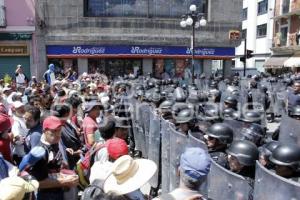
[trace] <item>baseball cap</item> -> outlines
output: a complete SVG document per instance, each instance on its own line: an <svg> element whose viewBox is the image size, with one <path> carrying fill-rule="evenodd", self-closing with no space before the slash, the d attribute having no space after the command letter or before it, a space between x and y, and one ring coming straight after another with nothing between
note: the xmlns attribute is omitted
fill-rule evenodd
<svg viewBox="0 0 300 200"><path fill-rule="evenodd" d="M107 140L106 144L108 153L111 158L115 159L115 160L124 155L128 155L128 147L126 142L125 141L125 140L118 138L115 138Z"/></svg>
<svg viewBox="0 0 300 200"><path fill-rule="evenodd" d="M0 114L0 132L3 132L11 128L12 126L11 122L8 116L4 114Z"/></svg>
<svg viewBox="0 0 300 200"><path fill-rule="evenodd" d="M180 162L180 168L181 172L193 179L198 180L208 175L210 168L211 162L209 154L204 150L200 148L187 148L183 154L181 155Z"/></svg>
<svg viewBox="0 0 300 200"><path fill-rule="evenodd" d="M60 127L61 125L62 127L62 123L61 121L58 117L52 116L50 116L46 118L43 123L43 130L50 129L50 130L54 130Z"/></svg>

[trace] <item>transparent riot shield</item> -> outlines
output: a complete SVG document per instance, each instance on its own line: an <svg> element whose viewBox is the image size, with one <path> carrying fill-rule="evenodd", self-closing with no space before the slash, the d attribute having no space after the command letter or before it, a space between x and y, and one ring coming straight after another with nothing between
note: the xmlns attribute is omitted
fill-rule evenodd
<svg viewBox="0 0 300 200"><path fill-rule="evenodd" d="M180 162L180 157L183 152L184 152L186 147L188 143L188 136L183 134L182 133L175 130L174 127L172 127L170 133L170 178L170 192L179 186L179 178L177 172Z"/></svg>
<svg viewBox="0 0 300 200"><path fill-rule="evenodd" d="M252 89L251 92L252 93L253 109L258 111L263 112L265 110L266 106L265 101L266 103L266 96L263 92L258 89Z"/></svg>
<svg viewBox="0 0 300 200"><path fill-rule="evenodd" d="M214 200L222 199L231 200L248 200L248 197L251 191L251 188L248 182L245 178L226 169L217 164L216 162L212 160L212 162L210 172L208 176L208 197Z"/></svg>
<svg viewBox="0 0 300 200"><path fill-rule="evenodd" d="M224 81L220 81L222 82L219 82L218 87L219 91L221 91L222 92L226 90L227 86L225 82Z"/></svg>
<svg viewBox="0 0 300 200"><path fill-rule="evenodd" d="M286 103L285 103L287 99L287 94L288 94L286 90L282 90L282 91L275 92L274 101L275 99L274 107L274 111L275 115L280 116L284 115L286 112Z"/></svg>
<svg viewBox="0 0 300 200"><path fill-rule="evenodd" d="M155 113L155 109L150 112L150 125L149 132L148 159L152 160L153 161L158 165L156 166L160 166L160 141L161 143L160 134L160 127L161 129L160 117ZM149 183L153 188L157 188L159 183L159 171L161 170L157 170L155 174L149 182Z"/></svg>
<svg viewBox="0 0 300 200"><path fill-rule="evenodd" d="M269 170L264 167L257 161L256 166L255 184L254 187L254 196L253 196L255 200L282 200L280 199L289 200L296 200L300 199L300 183L290 180L289 180L277 175L273 172Z"/></svg>
<svg viewBox="0 0 300 200"><path fill-rule="evenodd" d="M188 147L198 147L207 151L208 151L207 146L203 140L201 140L199 134L191 132L189 132L188 143Z"/></svg>
<svg viewBox="0 0 300 200"><path fill-rule="evenodd" d="M295 144L299 146L300 146L300 120L297 120L288 116L289 115L283 115L280 126L279 142L286 144Z"/></svg>
<svg viewBox="0 0 300 200"><path fill-rule="evenodd" d="M162 193L168 193L170 190L170 135L172 124L166 120L162 118L161 119L161 145L162 143L161 150L161 176L162 181L161 185Z"/></svg>
<svg viewBox="0 0 300 200"><path fill-rule="evenodd" d="M242 134L241 130L246 127L246 124L244 122L236 120L226 119L222 122L228 125L233 131L234 132L234 136L233 139L235 140L239 140L244 138L243 134Z"/></svg>
<svg viewBox="0 0 300 200"><path fill-rule="evenodd" d="M145 108L145 106L141 104L139 104L138 111L137 117L138 115L138 117L136 121L137 123L137 128L138 132L136 142L138 142L137 146L139 147L142 152L142 156L143 158L147 158L147 150L149 149L146 149L146 134L144 128L144 121L143 116L144 118L143 112Z"/></svg>
<svg viewBox="0 0 300 200"><path fill-rule="evenodd" d="M141 126L143 130L145 137L145 152L143 152L143 156L144 158L148 158L148 154L149 136L150 118L150 116L151 108L149 104L142 104L140 107L141 119L140 117L141 125Z"/></svg>

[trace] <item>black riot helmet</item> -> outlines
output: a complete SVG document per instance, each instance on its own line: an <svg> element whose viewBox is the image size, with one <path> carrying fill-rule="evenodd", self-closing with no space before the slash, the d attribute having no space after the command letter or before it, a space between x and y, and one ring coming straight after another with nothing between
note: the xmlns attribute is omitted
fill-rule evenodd
<svg viewBox="0 0 300 200"><path fill-rule="evenodd" d="M238 113L235 109L231 108L225 108L223 111L223 117L227 119L237 119L238 117Z"/></svg>
<svg viewBox="0 0 300 200"><path fill-rule="evenodd" d="M236 107L238 102L236 98L233 96L228 96L224 101L224 103L231 105L229 106L232 107Z"/></svg>
<svg viewBox="0 0 300 200"><path fill-rule="evenodd" d="M245 166L254 166L259 156L259 152L257 146L253 143L249 141L244 140L240 140L238 141L234 141L229 147L226 151L227 153L228 154L233 156L236 157L240 164L244 165Z"/></svg>
<svg viewBox="0 0 300 200"><path fill-rule="evenodd" d="M178 102L185 102L186 100L186 94L185 94L183 89L179 87L177 87L174 92L175 101Z"/></svg>
<svg viewBox="0 0 300 200"><path fill-rule="evenodd" d="M300 161L300 149L298 146L289 144L290 145L282 144L275 149L270 157L270 161L275 164L277 165L286 166L291 166L298 165Z"/></svg>
<svg viewBox="0 0 300 200"><path fill-rule="evenodd" d="M245 113L244 114L241 118L240 120L245 122L252 123L256 123L260 124L261 122L261 113L257 111L253 110L249 111L248 111Z"/></svg>
<svg viewBox="0 0 300 200"><path fill-rule="evenodd" d="M296 106L292 107L292 108L289 115L294 118L299 118L300 116L300 106Z"/></svg>
<svg viewBox="0 0 300 200"><path fill-rule="evenodd" d="M193 111L190 109L184 109L182 110L181 110L175 118L176 119L176 123L181 124L185 123L189 123L193 118Z"/></svg>
<svg viewBox="0 0 300 200"><path fill-rule="evenodd" d="M211 81L209 86L211 87L209 88L217 89L218 84L217 81Z"/></svg>
<svg viewBox="0 0 300 200"><path fill-rule="evenodd" d="M206 134L211 137L218 139L222 144L230 144L233 140L233 130L225 124L223 123L216 123L214 124L208 128Z"/></svg>
<svg viewBox="0 0 300 200"><path fill-rule="evenodd" d="M174 101L170 100L166 100L164 101L160 104L159 108L163 109L167 109L171 110L172 106L174 105Z"/></svg>
<svg viewBox="0 0 300 200"><path fill-rule="evenodd" d="M252 123L249 127L245 128L242 129L241 132L244 138L245 139L252 142L257 145L260 146L264 137L265 133L263 128L258 124Z"/></svg>
<svg viewBox="0 0 300 200"><path fill-rule="evenodd" d="M264 147L270 154L271 155L274 151L280 144L280 142L276 141L272 141L268 142L268 143L264 145Z"/></svg>

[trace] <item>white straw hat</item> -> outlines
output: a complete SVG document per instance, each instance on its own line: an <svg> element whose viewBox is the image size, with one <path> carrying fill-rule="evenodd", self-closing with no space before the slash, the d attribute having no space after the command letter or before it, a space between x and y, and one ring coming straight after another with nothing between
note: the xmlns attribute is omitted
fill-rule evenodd
<svg viewBox="0 0 300 200"><path fill-rule="evenodd" d="M112 192L120 195L127 194L139 189L149 181L155 173L157 169L157 165L153 161L145 159L135 159L135 160L128 155L124 155L115 161L112 167L112 172L110 176L106 180L104 184L104 189L105 193Z"/></svg>

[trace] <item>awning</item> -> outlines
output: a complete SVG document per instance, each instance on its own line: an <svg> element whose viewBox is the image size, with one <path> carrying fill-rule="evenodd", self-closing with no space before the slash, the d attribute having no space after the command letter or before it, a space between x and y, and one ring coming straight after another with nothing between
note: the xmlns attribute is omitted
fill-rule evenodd
<svg viewBox="0 0 300 200"><path fill-rule="evenodd" d="M300 57L298 56L294 56L292 57L291 57L284 62L284 67L300 67Z"/></svg>
<svg viewBox="0 0 300 200"><path fill-rule="evenodd" d="M291 57L287 56L272 56L265 62L264 67L267 68L280 68L284 66L285 61L289 59Z"/></svg>

